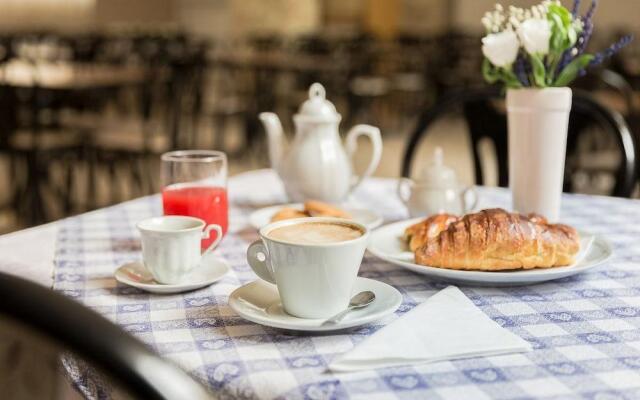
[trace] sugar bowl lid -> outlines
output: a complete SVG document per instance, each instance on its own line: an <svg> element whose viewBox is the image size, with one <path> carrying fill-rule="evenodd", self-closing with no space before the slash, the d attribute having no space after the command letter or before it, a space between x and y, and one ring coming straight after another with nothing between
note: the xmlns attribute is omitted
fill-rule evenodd
<svg viewBox="0 0 640 400"><path fill-rule="evenodd" d="M444 164L444 159L442 147L436 147L433 157L433 161L422 170L419 183L432 188L448 188L457 185L457 179L455 171L451 168L445 165Z"/></svg>
<svg viewBox="0 0 640 400"><path fill-rule="evenodd" d="M326 99L326 91L322 84L316 82L311 85L309 89L309 97L301 106L298 113L295 117L322 121L324 120L329 121L335 121L341 118L340 114L336 110L334 104Z"/></svg>

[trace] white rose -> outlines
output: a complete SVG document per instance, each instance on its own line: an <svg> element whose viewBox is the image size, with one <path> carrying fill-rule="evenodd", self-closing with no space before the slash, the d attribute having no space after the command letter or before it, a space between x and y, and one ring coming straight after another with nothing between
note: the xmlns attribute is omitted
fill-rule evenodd
<svg viewBox="0 0 640 400"><path fill-rule="evenodd" d="M494 65L498 67L505 67L511 65L516 59L520 45L516 34L510 30L506 30L502 32L489 34L482 39L482 51L485 57Z"/></svg>
<svg viewBox="0 0 640 400"><path fill-rule="evenodd" d="M551 33L551 28L548 21L545 19L528 19L521 23L517 30L519 38L527 52L532 55L546 55L549 51L549 44Z"/></svg>

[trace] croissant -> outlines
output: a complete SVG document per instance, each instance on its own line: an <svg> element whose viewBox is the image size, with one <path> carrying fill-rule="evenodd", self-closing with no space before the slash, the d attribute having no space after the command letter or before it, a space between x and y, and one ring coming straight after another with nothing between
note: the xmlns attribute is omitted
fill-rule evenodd
<svg viewBox="0 0 640 400"><path fill-rule="evenodd" d="M455 221L459 218L456 215L444 214L437 214L430 217L425 220L410 226L405 231L405 238L409 244L409 248L413 253L430 239L437 237L440 233L448 227L450 223Z"/></svg>
<svg viewBox="0 0 640 400"><path fill-rule="evenodd" d="M431 217L422 223L426 226L417 230L419 234L424 231L439 231L436 235L428 236L415 251L415 260L418 264L451 269L492 271L520 269L547 268L570 265L574 262L580 246L578 233L573 227L560 224L549 224L545 218L534 214L526 216L508 212L502 209L488 209L459 218L448 215L438 218Z"/></svg>

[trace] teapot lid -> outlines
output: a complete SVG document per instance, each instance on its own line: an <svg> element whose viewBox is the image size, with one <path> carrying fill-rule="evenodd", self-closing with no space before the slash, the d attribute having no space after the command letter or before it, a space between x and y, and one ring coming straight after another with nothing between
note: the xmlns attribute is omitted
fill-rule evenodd
<svg viewBox="0 0 640 400"><path fill-rule="evenodd" d="M326 99L326 91L322 84L316 82L311 85L309 89L309 98L302 104L296 117L312 118L319 120L335 121L340 119L340 115L336 110L334 104Z"/></svg>
<svg viewBox="0 0 640 400"><path fill-rule="evenodd" d="M441 147L435 147L433 159L428 166L423 169L421 178L420 179L420 183L436 188L443 187L450 187L457 184L457 179L455 171L451 168L444 165L443 158L443 151Z"/></svg>

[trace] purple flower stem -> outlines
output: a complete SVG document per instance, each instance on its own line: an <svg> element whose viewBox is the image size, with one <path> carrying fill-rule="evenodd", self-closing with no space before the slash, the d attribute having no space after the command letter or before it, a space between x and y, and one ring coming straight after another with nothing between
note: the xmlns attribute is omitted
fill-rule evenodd
<svg viewBox="0 0 640 400"><path fill-rule="evenodd" d="M524 56L521 54L519 54L514 65L514 71L516 76L520 82L524 87L528 87L530 84L527 75L525 64Z"/></svg>
<svg viewBox="0 0 640 400"><path fill-rule="evenodd" d="M572 15L574 19L575 19L578 13L581 2L581 0L574 0L572 11Z"/></svg>
<svg viewBox="0 0 640 400"><path fill-rule="evenodd" d="M600 65L605 61L612 57L630 43L634 39L633 35L626 35L621 38L615 43L611 45L603 51L596 53L594 57L589 64L587 68L591 68L596 67ZM586 74L586 67L579 72L579 76L583 76Z"/></svg>

